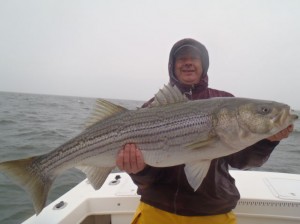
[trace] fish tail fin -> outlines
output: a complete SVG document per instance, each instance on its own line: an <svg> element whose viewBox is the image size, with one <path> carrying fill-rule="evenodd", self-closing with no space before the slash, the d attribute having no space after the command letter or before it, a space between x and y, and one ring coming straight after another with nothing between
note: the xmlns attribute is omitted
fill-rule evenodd
<svg viewBox="0 0 300 224"><path fill-rule="evenodd" d="M34 207L36 214L39 214L45 206L49 190L54 180L49 178L46 179L38 173L33 170L32 165L33 161L38 157L25 158L27 159L16 160L0 163L0 171L1 171L17 183L29 193L32 199Z"/></svg>

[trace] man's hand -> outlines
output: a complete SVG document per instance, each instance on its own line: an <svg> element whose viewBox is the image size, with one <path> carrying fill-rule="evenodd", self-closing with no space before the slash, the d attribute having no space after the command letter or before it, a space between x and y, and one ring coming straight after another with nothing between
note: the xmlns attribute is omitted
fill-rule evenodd
<svg viewBox="0 0 300 224"><path fill-rule="evenodd" d="M141 151L137 148L135 144L126 144L123 149L121 149L117 156L116 163L119 169L124 171L130 174L131 173L135 174L139 172L144 169L146 165L143 158Z"/></svg>
<svg viewBox="0 0 300 224"><path fill-rule="evenodd" d="M292 125L289 126L285 129L284 129L276 134L267 138L269 141L281 141L283 139L288 137L291 132L293 132L293 130L294 126Z"/></svg>

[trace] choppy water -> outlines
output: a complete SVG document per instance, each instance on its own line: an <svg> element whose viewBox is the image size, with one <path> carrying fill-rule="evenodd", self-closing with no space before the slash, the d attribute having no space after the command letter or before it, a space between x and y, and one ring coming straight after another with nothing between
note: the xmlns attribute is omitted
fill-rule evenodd
<svg viewBox="0 0 300 224"><path fill-rule="evenodd" d="M3 161L27 157L38 154L43 154L50 151L82 131L85 123L94 105L95 99L89 98L40 95L12 93L6 93L0 92L0 162ZM4 224L19 223L26 219L34 214L34 212L30 198L23 190L12 182L0 172L0 223ZM269 160L260 170L292 173L296 173L300 174L300 120L296 124L295 131L289 139L282 141L273 153ZM54 200L85 178L83 174L73 168L57 178L50 191L48 199L48 203ZM141 105L143 102L120 100L111 100L114 102L125 107L133 109Z"/></svg>

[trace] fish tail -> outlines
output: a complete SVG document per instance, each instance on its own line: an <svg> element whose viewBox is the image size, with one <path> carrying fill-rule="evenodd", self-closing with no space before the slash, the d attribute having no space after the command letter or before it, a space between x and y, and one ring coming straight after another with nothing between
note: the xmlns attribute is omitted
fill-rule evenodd
<svg viewBox="0 0 300 224"><path fill-rule="evenodd" d="M38 157L25 158L27 159L16 160L0 163L0 171L1 171L17 183L28 192L31 196L36 214L40 213L44 207L46 203L48 193L54 179L46 178L37 172L36 173L32 167L32 162Z"/></svg>

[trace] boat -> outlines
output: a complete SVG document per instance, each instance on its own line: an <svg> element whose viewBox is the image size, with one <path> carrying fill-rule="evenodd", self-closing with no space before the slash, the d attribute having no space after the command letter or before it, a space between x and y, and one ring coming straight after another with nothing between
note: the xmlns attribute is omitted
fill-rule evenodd
<svg viewBox="0 0 300 224"><path fill-rule="evenodd" d="M94 190L87 179L84 180L69 191L47 206L43 210L38 216L34 215L22 223L25 224L48 223L63 224L75 223L86 224L129 224L138 205L140 197L137 193L137 187L132 181L129 175L123 172L110 174L103 185L98 191ZM234 210L239 224L300 224L300 174L294 174L254 171L231 170L230 173L234 177L241 196L237 206Z"/></svg>

